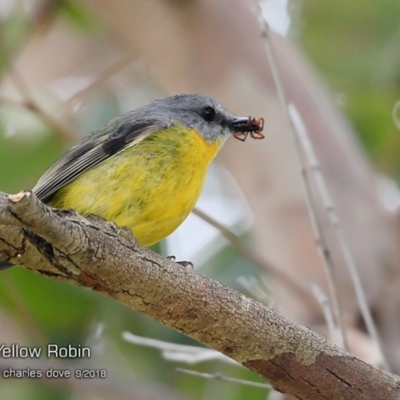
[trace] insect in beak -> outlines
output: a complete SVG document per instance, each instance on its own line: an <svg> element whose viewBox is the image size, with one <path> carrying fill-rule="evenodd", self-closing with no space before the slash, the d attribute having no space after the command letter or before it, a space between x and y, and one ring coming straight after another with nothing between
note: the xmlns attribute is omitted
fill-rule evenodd
<svg viewBox="0 0 400 400"><path fill-rule="evenodd" d="M237 139L244 142L249 134L252 139L262 139L266 136L262 133L264 126L264 119L262 118L257 119L253 117L243 118L235 118L231 124L231 128L236 132L232 135Z"/></svg>

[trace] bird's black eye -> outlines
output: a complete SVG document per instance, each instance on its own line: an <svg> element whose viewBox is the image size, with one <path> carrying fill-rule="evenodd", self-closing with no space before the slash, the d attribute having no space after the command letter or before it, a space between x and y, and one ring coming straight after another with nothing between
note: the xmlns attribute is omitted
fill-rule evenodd
<svg viewBox="0 0 400 400"><path fill-rule="evenodd" d="M215 120L216 113L215 109L209 106L206 106L202 111L202 116L206 122L211 122Z"/></svg>

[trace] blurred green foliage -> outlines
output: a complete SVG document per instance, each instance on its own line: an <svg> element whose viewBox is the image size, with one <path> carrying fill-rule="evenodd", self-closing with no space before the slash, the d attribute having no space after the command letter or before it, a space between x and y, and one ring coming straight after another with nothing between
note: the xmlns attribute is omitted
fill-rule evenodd
<svg viewBox="0 0 400 400"><path fill-rule="evenodd" d="M319 69L334 93L339 93L344 100L343 110L350 118L365 147L380 170L400 181L399 153L400 149L400 134L393 121L392 112L396 103L400 98L400 2L391 0L386 0L381 2L358 0L350 2L323 2L316 0L305 0L303 4L301 33L299 39L303 47Z"/></svg>

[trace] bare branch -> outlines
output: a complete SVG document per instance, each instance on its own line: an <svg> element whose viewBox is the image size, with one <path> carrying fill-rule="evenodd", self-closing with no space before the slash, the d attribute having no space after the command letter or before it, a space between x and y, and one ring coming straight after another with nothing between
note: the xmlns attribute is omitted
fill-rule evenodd
<svg viewBox="0 0 400 400"><path fill-rule="evenodd" d="M339 334L337 343L343 347L347 347L345 332L343 325L342 316L338 298L338 294L335 275L335 265L328 247L324 233L320 224L315 205L312 197L311 188L307 179L306 170L306 166L302 158L302 150L296 128L290 115L286 95L280 76L279 70L276 64L272 45L269 38L268 27L266 22L260 14L263 31L263 35L265 40L265 46L270 66L280 103L286 115L291 128L292 139L295 146L297 156L297 160L302 179L300 180L304 198L307 208L308 213L315 237L317 248L324 266L332 302L332 307L335 319L335 324L339 328L336 330Z"/></svg>
<svg viewBox="0 0 400 400"><path fill-rule="evenodd" d="M87 287L99 292L176 330L224 354L264 377L278 390L293 394L302 399L395 399L400 397L400 378L382 371L365 363L306 328L299 325L232 289L197 273L191 269L187 269L138 245L129 231L95 217L86 219L72 211L52 209L39 201L31 191L25 191L15 195L0 194L0 262L20 263L46 276L73 284Z"/></svg>
<svg viewBox="0 0 400 400"><path fill-rule="evenodd" d="M273 273L275 277L285 283L293 294L298 296L301 299L307 298L308 292L300 285L286 272L264 258L257 249L251 247L241 238L233 232L210 216L197 208L193 208L192 213L200 218L218 230L225 239L241 254L247 258L262 270Z"/></svg>
<svg viewBox="0 0 400 400"><path fill-rule="evenodd" d="M375 342L380 353L385 370L390 371L390 367L385 357L379 334L371 314L355 260L353 256L350 248L340 219L321 170L319 162L307 133L306 128L303 123L300 115L294 105L289 104L288 109L299 139L308 162L315 181L318 192L332 226L335 230L336 236L347 267L350 273L358 304L369 334ZM306 176L307 183L310 180L306 174Z"/></svg>

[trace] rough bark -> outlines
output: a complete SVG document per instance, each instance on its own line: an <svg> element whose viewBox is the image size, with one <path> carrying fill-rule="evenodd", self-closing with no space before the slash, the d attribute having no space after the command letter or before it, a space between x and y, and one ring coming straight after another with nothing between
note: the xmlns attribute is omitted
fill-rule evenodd
<svg viewBox="0 0 400 400"><path fill-rule="evenodd" d="M18 263L47 277L90 288L118 301L134 310L142 312L163 323L234 359L265 378L280 391L293 394L301 399L400 399L400 378L386 373L367 364L327 341L322 337L267 308L262 304L210 279L139 246L129 231L95 217L86 219L70 210L56 210L44 205L28 190L15 195L0 194L0 262Z"/></svg>

